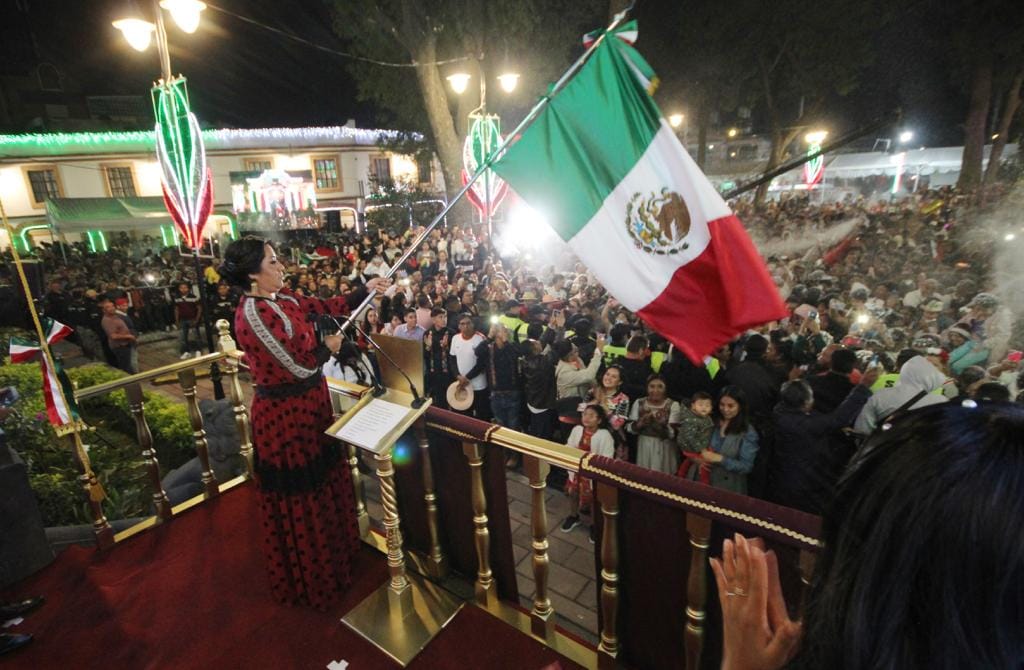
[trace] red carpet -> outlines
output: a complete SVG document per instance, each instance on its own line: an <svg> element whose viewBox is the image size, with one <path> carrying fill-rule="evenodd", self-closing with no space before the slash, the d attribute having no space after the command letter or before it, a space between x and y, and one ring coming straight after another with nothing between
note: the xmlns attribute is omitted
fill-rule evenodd
<svg viewBox="0 0 1024 670"><path fill-rule="evenodd" d="M348 660L350 670L400 667L341 623L341 616L387 579L385 557L365 547L353 566L354 584L342 603L331 613L280 605L271 599L260 550L254 486L245 484L176 518L173 522L130 539L106 554L75 547L65 550L52 565L5 594L10 597L43 594L48 602L12 631L33 633L36 638L27 648L0 658L0 668L225 668L325 668L333 661ZM557 661L564 669L580 667L473 606L466 606L441 634L407 667L425 670L479 668L540 669Z"/></svg>

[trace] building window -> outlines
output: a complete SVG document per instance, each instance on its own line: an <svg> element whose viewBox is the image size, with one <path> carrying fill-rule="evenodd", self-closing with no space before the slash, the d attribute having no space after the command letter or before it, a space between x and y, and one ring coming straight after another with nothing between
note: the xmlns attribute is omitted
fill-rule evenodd
<svg viewBox="0 0 1024 670"><path fill-rule="evenodd" d="M432 155L428 154L417 157L417 164L418 183L432 183Z"/></svg>
<svg viewBox="0 0 1024 670"><path fill-rule="evenodd" d="M339 177L338 162L337 158L331 157L324 157L313 159L315 186L317 190L338 190L340 181Z"/></svg>
<svg viewBox="0 0 1024 670"><path fill-rule="evenodd" d="M391 162L389 157L374 157L371 163L371 174L379 188L388 185L392 182L391 167Z"/></svg>
<svg viewBox="0 0 1024 670"><path fill-rule="evenodd" d="M59 182L57 177L56 168L48 168L44 169L28 170L27 174L34 201L36 205L43 205L49 199L61 197L61 192Z"/></svg>
<svg viewBox="0 0 1024 670"><path fill-rule="evenodd" d="M271 159L261 158L255 158L253 159L245 159L244 163L246 171L253 172L259 172L261 173L267 170L271 170L273 166L273 163Z"/></svg>
<svg viewBox="0 0 1024 670"><path fill-rule="evenodd" d="M111 198L123 198L136 197L137 194L135 186L133 173L131 167L124 166L106 167L105 169L108 187Z"/></svg>

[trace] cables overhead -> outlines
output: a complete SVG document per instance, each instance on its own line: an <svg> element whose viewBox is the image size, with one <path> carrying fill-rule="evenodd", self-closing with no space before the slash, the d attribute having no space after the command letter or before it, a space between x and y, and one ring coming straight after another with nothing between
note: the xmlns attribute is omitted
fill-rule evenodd
<svg viewBox="0 0 1024 670"><path fill-rule="evenodd" d="M469 60L468 56L454 58L426 63L399 63L383 61L361 56L331 48L320 44L315 43L293 33L267 25L249 17L244 16L214 5L207 3L207 7L242 21L324 52L334 55L384 67L407 68L412 68L424 65L441 65Z"/></svg>

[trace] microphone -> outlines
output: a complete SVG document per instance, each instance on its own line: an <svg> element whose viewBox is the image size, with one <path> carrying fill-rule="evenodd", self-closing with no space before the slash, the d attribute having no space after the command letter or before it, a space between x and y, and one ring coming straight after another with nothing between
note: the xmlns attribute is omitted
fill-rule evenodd
<svg viewBox="0 0 1024 670"><path fill-rule="evenodd" d="M351 326L370 343L376 351L383 355L386 360L399 372L408 384L411 394L414 399L411 406L415 409L419 409L425 403L425 399L419 393L412 379L406 372L369 334L364 331L353 321ZM373 375L375 384L373 393L376 398L382 395L386 391L376 375ZM336 324L341 327L335 319Z"/></svg>

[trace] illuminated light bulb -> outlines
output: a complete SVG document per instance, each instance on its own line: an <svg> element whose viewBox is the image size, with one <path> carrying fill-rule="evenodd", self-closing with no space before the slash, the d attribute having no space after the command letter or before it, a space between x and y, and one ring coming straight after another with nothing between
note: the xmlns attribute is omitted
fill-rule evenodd
<svg viewBox="0 0 1024 670"><path fill-rule="evenodd" d="M827 131L820 130L807 133L805 137L806 142L810 144L819 144L827 137L828 133Z"/></svg>
<svg viewBox="0 0 1024 670"><path fill-rule="evenodd" d="M1004 237L1005 242L1006 241L1012 241L1016 238L1014 233L1007 233Z"/></svg>
<svg viewBox="0 0 1024 670"><path fill-rule="evenodd" d="M739 131L735 128L730 128L727 133L728 138L733 138L737 136Z"/></svg>
<svg viewBox="0 0 1024 670"><path fill-rule="evenodd" d="M913 139L913 132L909 131L904 131L900 133L898 138L901 143L906 143Z"/></svg>
<svg viewBox="0 0 1024 670"><path fill-rule="evenodd" d="M208 6L199 0L161 0L160 6L168 11L179 28L187 33L193 33L197 30L200 20L200 13Z"/></svg>
<svg viewBox="0 0 1024 670"><path fill-rule="evenodd" d="M506 73L497 77L497 78L502 89L507 93L512 93L516 88L520 75L517 73Z"/></svg>
<svg viewBox="0 0 1024 670"><path fill-rule="evenodd" d="M155 24L139 19L132 18L114 21L112 25L121 32L132 48L141 52L145 51L149 46L152 40L152 35L155 30Z"/></svg>
<svg viewBox="0 0 1024 670"><path fill-rule="evenodd" d="M466 91L470 79L470 75L466 73L456 73L448 76L447 79L451 87L456 94L461 94Z"/></svg>
<svg viewBox="0 0 1024 670"><path fill-rule="evenodd" d="M684 115L680 113L674 113L676 114L671 114L668 118L670 125L674 128L678 128L682 124L685 119Z"/></svg>

